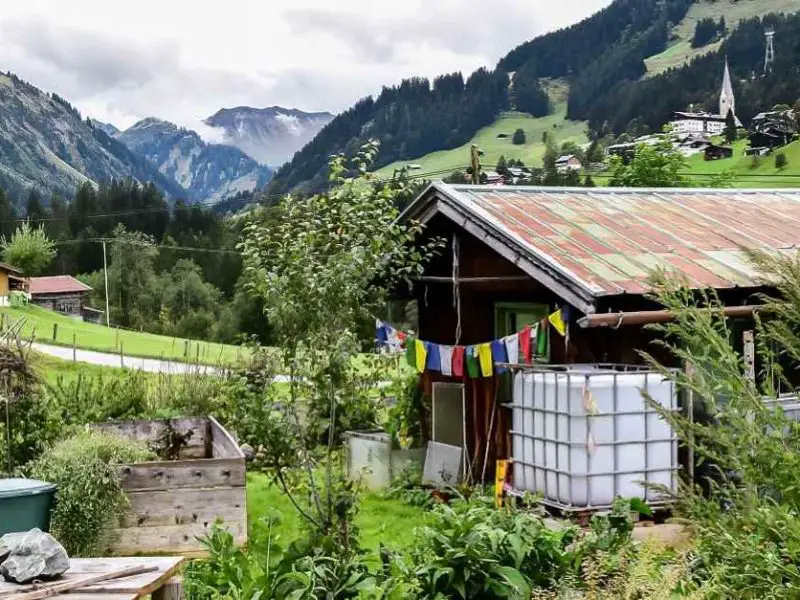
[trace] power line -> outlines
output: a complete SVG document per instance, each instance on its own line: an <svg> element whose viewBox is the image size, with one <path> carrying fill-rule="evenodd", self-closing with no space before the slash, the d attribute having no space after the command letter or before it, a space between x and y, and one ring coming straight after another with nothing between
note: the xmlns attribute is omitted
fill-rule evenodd
<svg viewBox="0 0 800 600"><path fill-rule="evenodd" d="M202 252L224 254L229 254L241 256L240 252L233 250L180 246L165 244L142 242L131 240L127 240L116 238L82 238L84 239L65 240L55 241L53 245L66 245L86 243L116 243L125 244L142 247L151 247L163 249L197 252Z"/></svg>

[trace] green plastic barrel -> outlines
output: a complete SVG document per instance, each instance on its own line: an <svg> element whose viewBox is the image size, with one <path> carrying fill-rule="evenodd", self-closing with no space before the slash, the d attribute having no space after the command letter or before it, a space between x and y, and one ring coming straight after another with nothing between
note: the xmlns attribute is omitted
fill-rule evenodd
<svg viewBox="0 0 800 600"><path fill-rule="evenodd" d="M7 533L25 531L35 528L45 531L49 530L51 508L55 497L56 486L46 482L30 479L10 478L12 479L0 479L0 535Z"/></svg>

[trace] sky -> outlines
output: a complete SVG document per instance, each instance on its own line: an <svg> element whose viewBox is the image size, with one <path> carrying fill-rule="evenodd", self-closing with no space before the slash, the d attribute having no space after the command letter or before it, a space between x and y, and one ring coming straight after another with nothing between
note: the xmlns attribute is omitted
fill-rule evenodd
<svg viewBox="0 0 800 600"><path fill-rule="evenodd" d="M0 17L0 71L10 71L46 91L59 93L86 115L124 128L145 117L154 116L198 129L202 120L222 108L242 105L260 107L275 105L312 111L342 111L359 99L410 76L431 76L460 70L466 74L481 66L493 67L499 58L516 45L540 34L575 22L609 4L611 0L404 0L293 0L287 1L265 0L136 0L128 3L115 0L27 0L23 2L4 2Z"/></svg>

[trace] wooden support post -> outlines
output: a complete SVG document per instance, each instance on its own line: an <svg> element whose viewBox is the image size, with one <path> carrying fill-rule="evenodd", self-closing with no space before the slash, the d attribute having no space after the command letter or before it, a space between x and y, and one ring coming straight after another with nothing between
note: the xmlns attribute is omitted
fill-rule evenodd
<svg viewBox="0 0 800 600"><path fill-rule="evenodd" d="M751 381L755 382L756 377L755 370L755 355L754 334L754 330L747 330L743 332L743 350L745 370L745 376Z"/></svg>
<svg viewBox="0 0 800 600"><path fill-rule="evenodd" d="M152 600L183 600L184 597L182 581L180 577L174 577L169 580L159 589L154 591L151 596Z"/></svg>
<svg viewBox="0 0 800 600"><path fill-rule="evenodd" d="M53 336L52 338L54 342L56 341L57 337L57 331L58 325L59 324L55 323L53 325Z"/></svg>
<svg viewBox="0 0 800 600"><path fill-rule="evenodd" d="M188 360L189 346L189 340L185 340L184 347L184 358L187 358Z"/></svg>
<svg viewBox="0 0 800 600"><path fill-rule="evenodd" d="M119 337L119 328L116 329L115 338L115 348L119 348L120 344Z"/></svg>

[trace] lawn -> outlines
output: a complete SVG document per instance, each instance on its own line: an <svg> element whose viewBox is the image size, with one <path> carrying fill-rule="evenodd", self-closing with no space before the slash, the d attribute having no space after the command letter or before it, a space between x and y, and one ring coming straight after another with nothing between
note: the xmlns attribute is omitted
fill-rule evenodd
<svg viewBox="0 0 800 600"><path fill-rule="evenodd" d="M34 369L44 381L52 385L60 380L65 383L69 383L81 376L85 378L116 377L120 376L124 373L123 369L69 361L34 352L32 356ZM155 378L157 375L144 374Z"/></svg>
<svg viewBox="0 0 800 600"><path fill-rule="evenodd" d="M424 509L412 506L400 500L385 498L376 493L365 493L362 498L360 510L355 519L355 524L360 530L362 546L371 553L369 558L377 562L379 558L378 553L381 543L390 548L399 549L406 547L412 542L415 528L424 525L426 520L426 513ZM278 512L281 517L275 533L280 536L284 546L301 535L302 520L286 496L262 474L247 473L247 500L248 522L251 528L262 518Z"/></svg>
<svg viewBox="0 0 800 600"><path fill-rule="evenodd" d="M515 112L502 113L493 124L482 129L468 142L458 148L434 152L422 157L393 163L379 170L381 176L390 176L394 170L409 164L420 165L420 169L411 171L410 174L446 171L463 169L470 163L470 147L474 142L484 154L481 161L484 170L493 169L501 155L508 159L520 159L528 166L540 167L546 146L542 142L542 135L545 131L553 135L559 144L569 140L582 144L587 143L586 122L566 120L568 86L561 82L549 82L548 90L554 109L552 114L541 118L537 118L525 113ZM517 128L522 128L526 135L526 143L521 145L512 145L511 138ZM438 179L446 176L447 172L436 174L433 178ZM507 138L497 138L501 134L506 134Z"/></svg>
<svg viewBox="0 0 800 600"><path fill-rule="evenodd" d="M25 338L40 342L65 346L72 346L74 342L78 348L99 351L117 353L121 351L128 356L148 357L211 364L233 364L245 351L239 346L184 339L139 332L115 329L74 319L36 306L30 306L23 308L0 308L0 314L5 321L5 325L24 319L25 323L22 332Z"/></svg>
<svg viewBox="0 0 800 600"><path fill-rule="evenodd" d="M748 144L747 140L739 140L733 146L734 154L732 158L713 161L705 161L702 154L692 156L688 159L686 173L692 181L698 185L709 185L713 180L714 176L726 172L733 173L733 186L739 188L774 188L800 187L800 142L795 142L774 151L771 155L755 159L744 155L744 151ZM782 152L787 156L788 165L782 169L776 169L775 164L775 156Z"/></svg>
<svg viewBox="0 0 800 600"><path fill-rule="evenodd" d="M721 46L723 39L700 48L692 48L691 43L697 22L704 18L710 17L717 20L724 15L728 30L732 31L740 21L773 13L790 13L798 10L798 0L700 0L691 6L685 18L673 28L671 35L673 40L666 50L645 60L648 76L659 74L673 67L678 67L694 58L716 50Z"/></svg>

